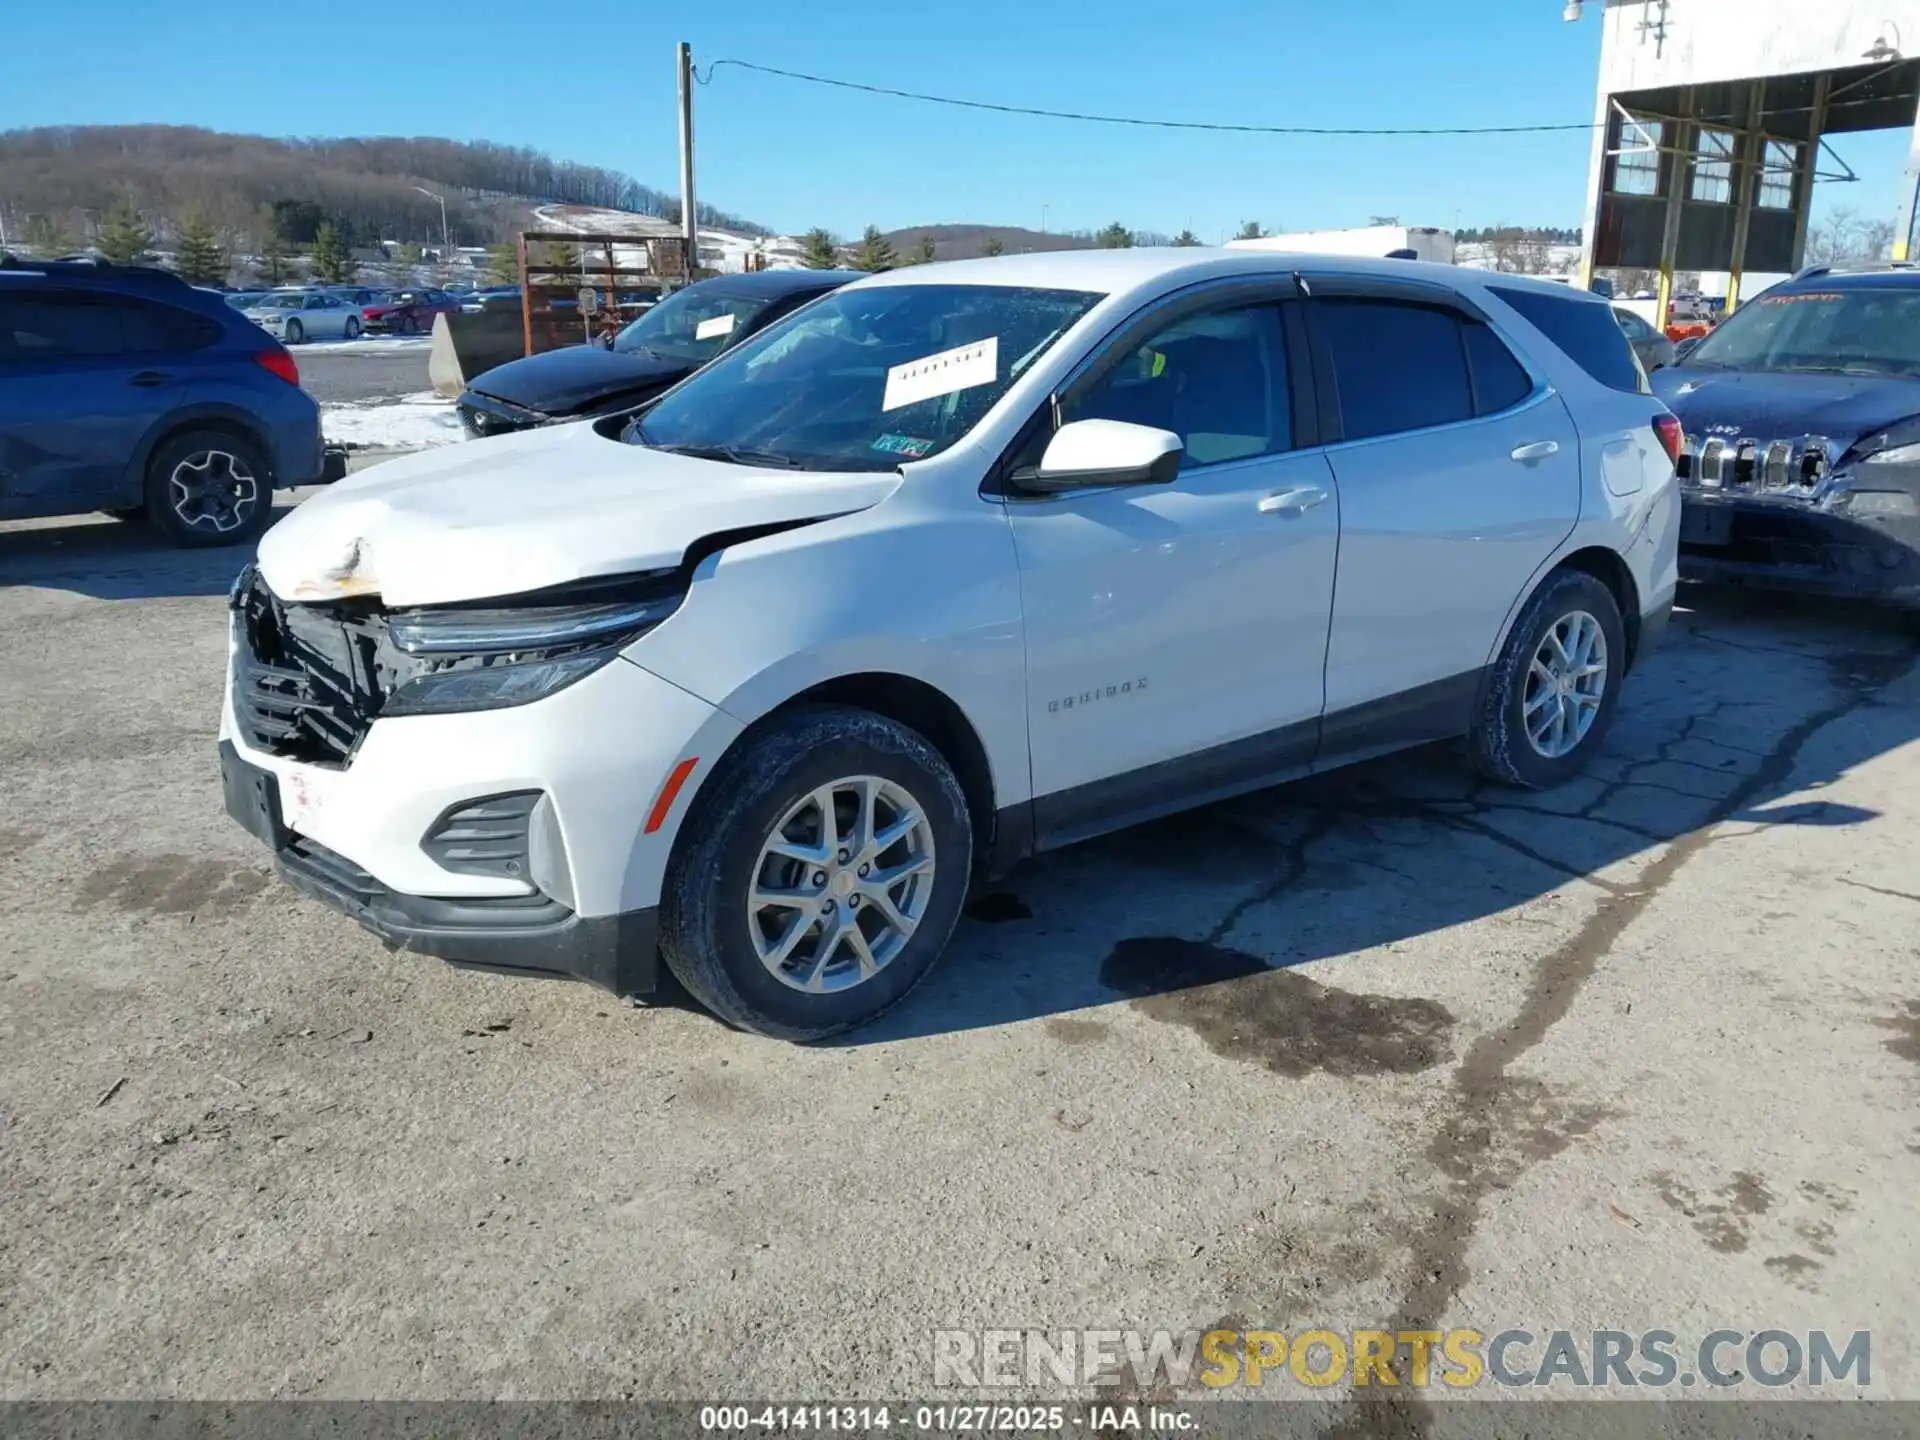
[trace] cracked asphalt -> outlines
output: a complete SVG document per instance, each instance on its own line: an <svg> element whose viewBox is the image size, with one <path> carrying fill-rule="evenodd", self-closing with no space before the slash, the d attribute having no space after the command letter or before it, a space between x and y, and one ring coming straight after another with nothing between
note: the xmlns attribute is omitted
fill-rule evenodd
<svg viewBox="0 0 1920 1440"><path fill-rule="evenodd" d="M946 962L903 1008L844 1043L802 1049L741 1036L688 1008L627 1009L591 989L489 977L399 955L277 883L262 852L222 815L212 745L223 657L222 595L238 559L160 551L136 528L91 521L0 527L0 1190L0 1395L11 1398L897 1397L931 1390L934 1328L1394 1328L1872 1331L1871 1396L1920 1399L1920 1337L1909 1301L1920 1252L1920 648L1894 618L1837 605L1689 592L1667 642L1631 680L1604 754L1586 777L1541 796L1480 785L1437 748L1217 806L1041 858L974 902ZM1352 1411L1356 1433L1433 1431L1440 1406L1414 1394ZM1116 1393L1170 1394L1136 1375Z"/></svg>

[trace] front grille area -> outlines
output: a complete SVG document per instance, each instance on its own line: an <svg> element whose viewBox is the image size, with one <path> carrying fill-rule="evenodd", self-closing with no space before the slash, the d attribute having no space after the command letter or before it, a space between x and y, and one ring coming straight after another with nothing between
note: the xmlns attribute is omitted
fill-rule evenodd
<svg viewBox="0 0 1920 1440"><path fill-rule="evenodd" d="M236 587L233 612L239 646L234 676L235 717L253 748L306 763L343 769L371 724L382 700L379 622L371 610L357 611L351 601L336 605L285 605L251 572Z"/></svg>
<svg viewBox="0 0 1920 1440"><path fill-rule="evenodd" d="M529 818L542 796L539 791L521 791L487 797L450 809L436 821L422 841L422 849L442 868L452 872L528 880Z"/></svg>
<svg viewBox="0 0 1920 1440"><path fill-rule="evenodd" d="M1691 436L1677 468L1681 481L1704 490L1736 494L1763 494L1783 498L1817 499L1831 472L1830 443L1826 437L1810 435L1793 438L1760 439Z"/></svg>

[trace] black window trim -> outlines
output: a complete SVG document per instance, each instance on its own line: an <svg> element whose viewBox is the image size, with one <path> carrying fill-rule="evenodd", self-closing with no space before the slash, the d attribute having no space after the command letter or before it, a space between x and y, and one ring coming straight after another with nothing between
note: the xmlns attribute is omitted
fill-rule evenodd
<svg viewBox="0 0 1920 1440"><path fill-rule="evenodd" d="M1240 276L1203 280L1152 299L1114 324L1090 349L1018 429L981 482L980 496L995 502L1035 503L1109 492L1112 487L1097 487L1060 494L1033 494L1011 483L1011 474L1041 431L1055 431L1062 408L1096 385L1150 335L1189 316L1222 309L1249 308L1270 302L1279 308L1288 373L1294 441L1288 450L1189 467L1183 464L1181 476L1320 448L1323 408L1317 398L1304 324L1298 316L1303 291L1296 275L1275 273L1252 277Z"/></svg>
<svg viewBox="0 0 1920 1440"><path fill-rule="evenodd" d="M1333 449L1391 441L1406 436L1432 434L1510 417L1544 402L1552 392L1551 384L1509 332L1468 294L1429 282L1347 274L1317 274L1306 272L1300 278L1310 300L1303 308L1312 349L1314 373L1322 400L1323 448ZM1502 342L1532 382L1532 390L1513 405L1485 414L1478 413L1478 387L1463 336L1460 341L1463 367L1468 375L1469 399L1477 412L1468 418L1352 439L1346 438L1331 350L1319 323L1319 301L1339 299L1378 300L1446 311L1463 324L1483 324Z"/></svg>

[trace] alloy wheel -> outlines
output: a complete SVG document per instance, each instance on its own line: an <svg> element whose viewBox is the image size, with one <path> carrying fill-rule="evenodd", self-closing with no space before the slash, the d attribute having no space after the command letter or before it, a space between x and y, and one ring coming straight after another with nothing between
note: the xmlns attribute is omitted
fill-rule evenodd
<svg viewBox="0 0 1920 1440"><path fill-rule="evenodd" d="M928 911L936 875L935 839L925 808L899 783L870 775L847 777L819 787L791 806L766 839L754 868L746 906L749 935L762 965L786 986L814 995L845 991L870 980L899 955Z"/></svg>
<svg viewBox="0 0 1920 1440"><path fill-rule="evenodd" d="M244 460L224 450L201 450L181 460L169 475L169 503L178 520L190 530L216 534L230 533L248 522L260 501L260 484Z"/></svg>
<svg viewBox="0 0 1920 1440"><path fill-rule="evenodd" d="M1560 759L1576 748L1589 733L1605 696L1608 672L1607 641L1599 621L1587 611L1575 611L1561 617L1546 632L1529 664L1524 683L1521 708L1529 744L1545 759Z"/></svg>

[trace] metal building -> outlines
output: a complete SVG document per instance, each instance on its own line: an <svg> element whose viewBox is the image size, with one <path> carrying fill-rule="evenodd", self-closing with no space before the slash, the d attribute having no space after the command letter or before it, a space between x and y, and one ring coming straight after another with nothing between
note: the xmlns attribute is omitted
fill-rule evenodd
<svg viewBox="0 0 1920 1440"><path fill-rule="evenodd" d="M1895 259L1920 251L1913 196L1920 181L1920 0L1607 0L1584 233L1583 281L1598 267L1646 268L1660 274L1658 324L1667 323L1676 270L1729 272L1728 305L1737 304L1742 274L1796 271L1803 264L1815 177L1852 178L1823 142L1829 136L1872 130L1913 129L1916 137L1901 189ZM1566 18L1577 19L1583 4L1572 0Z"/></svg>

